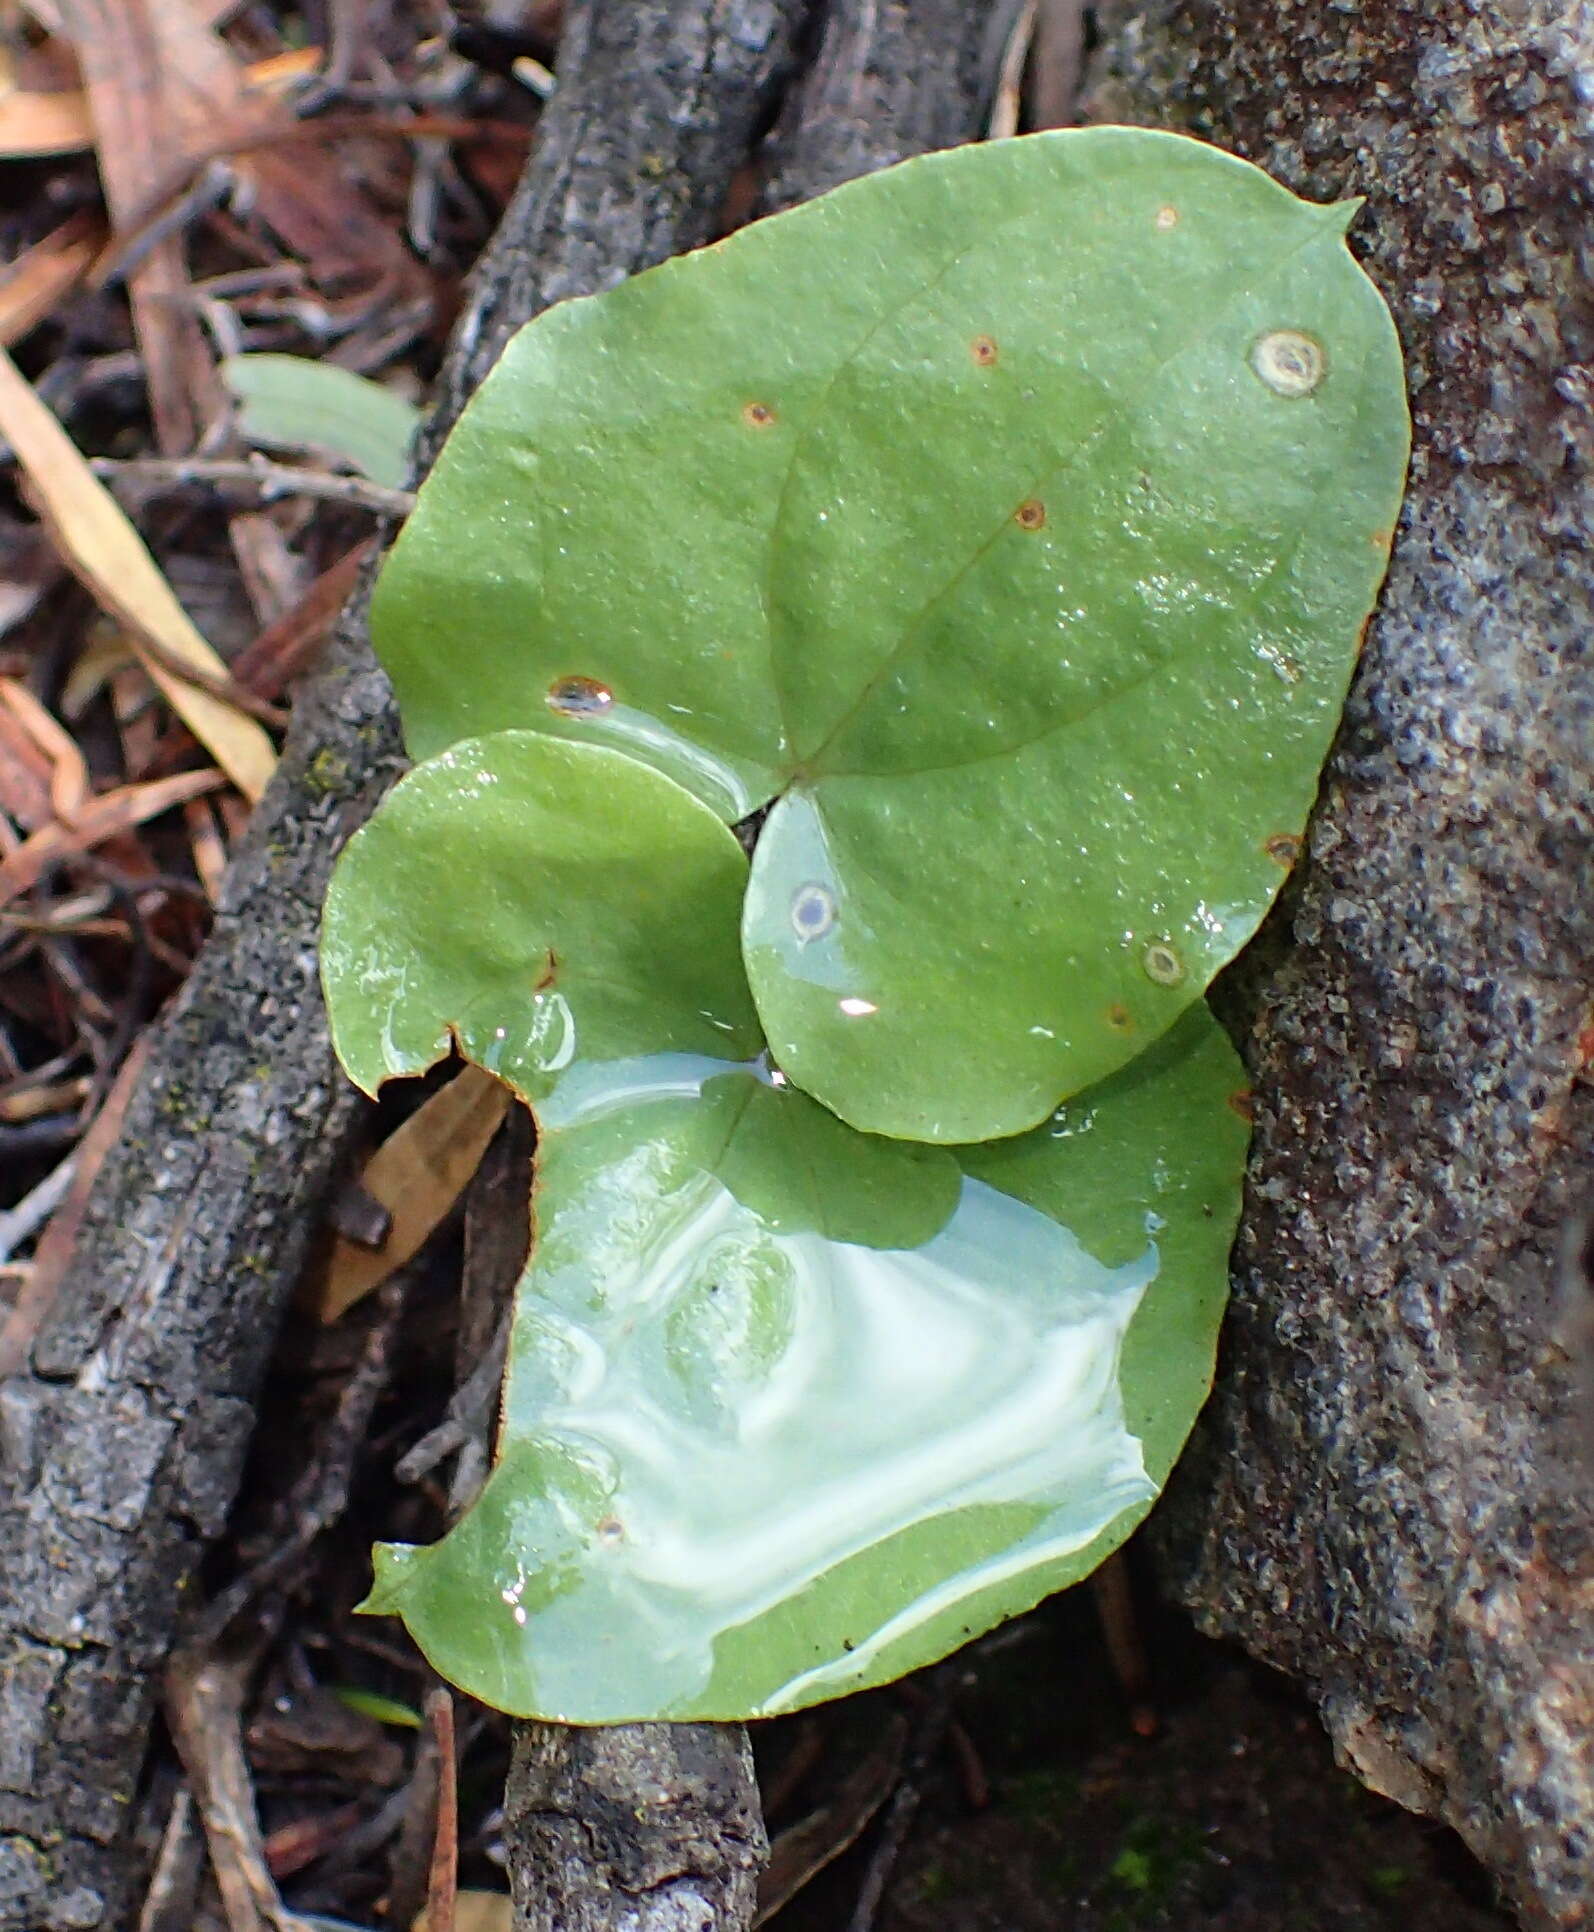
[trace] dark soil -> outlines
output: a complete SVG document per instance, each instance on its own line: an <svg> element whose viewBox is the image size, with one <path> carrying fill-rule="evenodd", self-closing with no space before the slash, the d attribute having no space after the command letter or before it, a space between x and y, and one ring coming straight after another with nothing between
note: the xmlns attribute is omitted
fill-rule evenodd
<svg viewBox="0 0 1594 1932"><path fill-rule="evenodd" d="M1293 1687L1224 1646L1206 1642L1171 1612L1153 1613L1159 1728L1150 1739L1135 1735L1097 1630L1089 1596L1081 1590L999 1633L959 1659L954 1708L989 1782L989 1803L977 1809L952 1751L928 1770L920 1819L904 1850L877 1919L880 1932L1380 1932L1504 1932L1514 1922L1493 1904L1489 1882L1453 1835L1377 1797L1336 1767L1321 1725ZM830 1932L847 1925L879 1826L772 1921L786 1932ZM893 1699L883 1694L838 1707L828 1722L836 1755L868 1751ZM773 1761L784 1725L768 1727L758 1742ZM823 1796L805 1787L794 1810Z"/></svg>

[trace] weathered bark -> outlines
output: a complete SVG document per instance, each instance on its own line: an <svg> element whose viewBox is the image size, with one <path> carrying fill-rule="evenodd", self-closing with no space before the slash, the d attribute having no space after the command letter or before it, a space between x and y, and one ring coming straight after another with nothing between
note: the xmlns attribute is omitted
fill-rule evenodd
<svg viewBox="0 0 1594 1932"><path fill-rule="evenodd" d="M744 1727L705 1724L620 1726L584 1731L530 1723L519 1725L506 1792L505 1837L518 1932L736 1932L752 1923L767 1845ZM768 208L791 206L848 179L910 155L969 139L979 131L986 85L982 65L989 9L979 0L835 0L825 11L815 63L788 95L763 199Z"/></svg>
<svg viewBox="0 0 1594 1932"><path fill-rule="evenodd" d="M998 30L1015 15L1012 3L969 5L965 0L841 0L827 9L813 64L790 93L769 144L770 172L760 204L765 213L786 208L907 157L960 144L980 131L1000 50Z"/></svg>
<svg viewBox="0 0 1594 1932"><path fill-rule="evenodd" d="M119 1144L97 1185L75 1263L23 1372L0 1390L0 1652L0 1928L16 1932L123 1925L136 1875L127 1829L146 1747L157 1667L172 1640L203 1540L220 1529L234 1494L260 1376L359 1104L329 1052L315 969L318 912L333 857L401 767L390 695L365 643L363 595L352 604L324 668L301 695L286 760L232 868L212 937L160 1035ZM473 287L417 460L423 466L513 328L555 299L601 287L709 236L735 170L770 114L806 0L579 0L570 9L557 92L523 183Z"/></svg>
<svg viewBox="0 0 1594 1932"><path fill-rule="evenodd" d="M516 1727L514 1756L507 1782L504 1835L518 1932L733 1932L750 1925L767 1846L746 1730L741 1725L629 1725L583 1731L527 1723Z"/></svg>
<svg viewBox="0 0 1594 1932"><path fill-rule="evenodd" d="M1340 1751L1371 1785L1455 1825L1536 1925L1594 1922L1594 1489L1555 1287L1564 1226L1589 1199L1594 948L1594 686L1589 653L1594 507L1588 484L1594 317L1588 278L1594 69L1588 10L1539 0L1266 0L1107 6L1086 104L1092 118L1178 125L1249 155L1307 195L1367 195L1353 239L1394 307L1408 357L1417 436L1412 481L1391 574L1326 780L1301 884L1272 965L1241 987L1259 1110L1220 1392L1162 1521L1177 1587L1201 1620L1313 1684Z"/></svg>

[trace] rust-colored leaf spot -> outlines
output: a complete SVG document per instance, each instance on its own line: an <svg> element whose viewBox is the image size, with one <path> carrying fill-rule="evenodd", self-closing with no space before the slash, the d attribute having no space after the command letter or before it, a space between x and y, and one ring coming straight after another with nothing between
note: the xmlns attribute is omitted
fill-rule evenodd
<svg viewBox="0 0 1594 1932"><path fill-rule="evenodd" d="M1241 1089L1227 1096L1227 1103L1234 1112L1246 1121L1254 1121L1255 1113L1254 1095L1251 1090Z"/></svg>
<svg viewBox="0 0 1594 1932"><path fill-rule="evenodd" d="M1295 834L1279 833L1270 836L1264 842L1263 849L1267 856L1286 870L1292 868L1298 859L1302 841Z"/></svg>
<svg viewBox="0 0 1594 1932"><path fill-rule="evenodd" d="M1179 219L1178 210L1170 204L1160 207L1155 217L1155 225L1158 230L1166 232L1177 226Z"/></svg>
<svg viewBox="0 0 1594 1932"><path fill-rule="evenodd" d="M623 1538L624 1532L622 1522L612 1514L599 1519L595 1526L595 1531L599 1539L606 1543L615 1543Z"/></svg>
<svg viewBox="0 0 1594 1932"><path fill-rule="evenodd" d="M745 404L742 411L742 418L749 427L760 429L772 426L776 420L776 413L766 404L757 401Z"/></svg>
<svg viewBox="0 0 1594 1932"><path fill-rule="evenodd" d="M1126 1033L1133 1029L1134 1021L1127 1007L1121 1003L1115 1003L1106 1010L1106 1023L1115 1031Z"/></svg>
<svg viewBox="0 0 1594 1932"><path fill-rule="evenodd" d="M1020 527L1028 531L1037 531L1045 525L1046 519L1045 505L1038 499L1030 498L1020 505L1015 513L1015 520Z"/></svg>
<svg viewBox="0 0 1594 1932"><path fill-rule="evenodd" d="M1395 532L1391 529L1381 529L1372 533L1371 540L1372 545L1378 552L1387 552L1392 547Z"/></svg>
<svg viewBox="0 0 1594 1932"><path fill-rule="evenodd" d="M978 366L987 367L994 365L998 359L998 349L995 340L988 335L982 334L974 337L970 345L970 353L973 360Z"/></svg>
<svg viewBox="0 0 1594 1932"><path fill-rule="evenodd" d="M600 714L608 710L614 701L612 689L597 680L586 676L571 676L556 680L549 688L546 701L551 708L566 715L579 716Z"/></svg>
<svg viewBox="0 0 1594 1932"><path fill-rule="evenodd" d="M557 980L559 963L557 954L553 948L547 948L543 969L533 988L534 992L543 992L553 988Z"/></svg>

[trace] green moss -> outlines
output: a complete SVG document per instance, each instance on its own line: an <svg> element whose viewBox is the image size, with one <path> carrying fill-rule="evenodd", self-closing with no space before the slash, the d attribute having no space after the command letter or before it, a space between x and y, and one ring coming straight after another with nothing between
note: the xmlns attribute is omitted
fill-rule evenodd
<svg viewBox="0 0 1594 1932"><path fill-rule="evenodd" d="M1169 1902L1184 1877L1200 1859L1201 1833L1189 1822L1172 1823L1154 1814L1143 1812L1129 1820L1116 1853L1104 1876L1107 1887L1132 1895L1146 1908L1160 1908Z"/></svg>
<svg viewBox="0 0 1594 1932"><path fill-rule="evenodd" d="M323 746L313 756L305 769L303 781L304 789L313 796L323 796L330 793L343 793L348 789L350 774L349 764L342 752L331 746Z"/></svg>

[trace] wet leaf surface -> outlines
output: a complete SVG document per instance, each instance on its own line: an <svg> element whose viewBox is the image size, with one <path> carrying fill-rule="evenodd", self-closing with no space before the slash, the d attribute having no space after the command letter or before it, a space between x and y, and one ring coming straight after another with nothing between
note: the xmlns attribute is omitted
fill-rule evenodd
<svg viewBox="0 0 1594 1932"><path fill-rule="evenodd" d="M896 1677L1089 1571L1149 1508L1208 1385L1246 1136L1227 1102L1240 1065L1202 1006L1137 1062L1020 1139L954 1151L861 1134L788 1084L759 1053L737 947L736 897L745 862L727 830L673 781L613 752L508 732L455 747L407 778L349 850L329 901L324 970L339 1051L366 1083L429 1064L452 1036L537 1106L536 1249L519 1293L498 1465L479 1503L441 1544L382 1552L371 1607L398 1612L447 1677L501 1709L590 1722L771 1713ZM561 962L559 1027L541 1020L539 976L550 953Z"/></svg>

